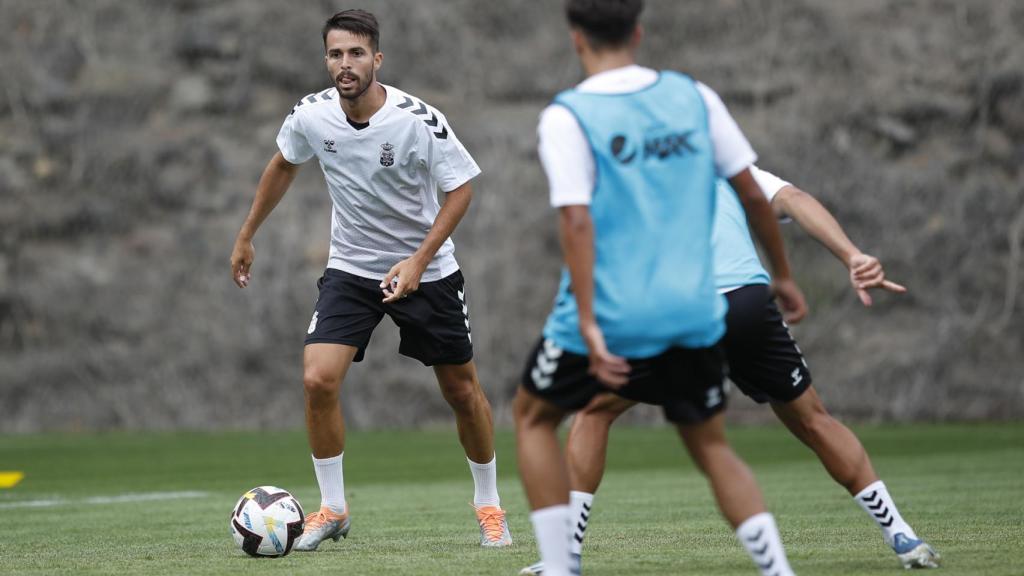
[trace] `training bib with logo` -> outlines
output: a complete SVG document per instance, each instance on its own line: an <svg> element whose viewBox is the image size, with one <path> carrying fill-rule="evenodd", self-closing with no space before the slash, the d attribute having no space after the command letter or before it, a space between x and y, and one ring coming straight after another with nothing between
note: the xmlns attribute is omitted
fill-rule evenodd
<svg viewBox="0 0 1024 576"><path fill-rule="evenodd" d="M629 358L653 357L673 346L700 348L713 345L724 333L725 300L716 290L713 272L711 243L716 197L716 173L714 153L704 103L694 81L681 73L661 72L656 82L639 91L616 94L589 93L574 89L560 93L553 102L571 111L585 134L595 162L595 186L589 208L595 226L594 312L610 351ZM556 304L545 325L544 335L561 348L580 354L588 353L579 331L577 307L567 269L563 270Z"/></svg>

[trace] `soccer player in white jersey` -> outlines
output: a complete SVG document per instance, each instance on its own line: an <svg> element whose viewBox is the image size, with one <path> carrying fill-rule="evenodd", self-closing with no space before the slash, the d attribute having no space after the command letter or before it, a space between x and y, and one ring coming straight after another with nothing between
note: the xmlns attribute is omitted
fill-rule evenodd
<svg viewBox="0 0 1024 576"><path fill-rule="evenodd" d="M361 360L374 328L386 314L400 327L400 353L432 366L444 397L452 408L475 485L474 500L482 547L504 547L512 543L497 491L491 408L479 384L475 367L464 284L450 236L468 208L472 194L470 180L481 172L442 114L417 98L375 79L383 60L376 17L363 10L345 10L329 18L323 28L326 67L333 86L302 98L286 119L277 138L278 150L262 174L251 210L238 235L231 258L232 276L240 288L251 283L255 232L288 189L301 165L316 157L324 173L333 206L329 262L318 284L319 294L305 338L304 379L306 424L321 501L320 509L306 518L305 530L294 549L312 551L325 539L338 540L349 532L349 515L343 483L344 425L339 400L340 386L352 363ZM437 201L437 188L446 193L443 206Z"/></svg>
<svg viewBox="0 0 1024 576"><path fill-rule="evenodd" d="M936 568L941 558L902 518L884 483L877 476L869 458L855 434L828 413L811 383L811 375L802 353L771 300L767 284L769 278L759 260L733 190L724 182L720 182L714 236L716 284L729 301L723 345L731 378L743 393L759 403L768 403L788 429L815 452L832 478L845 488L881 530L885 543L893 549L904 568ZM904 287L887 279L879 259L862 252L849 238L831 213L809 194L770 173L756 168L751 169L777 216L794 220L809 234L829 249L847 268L851 284L864 306L872 306L871 289L881 289L896 293L906 292ZM637 402L605 394L577 413L570 430L567 447L571 491L570 514L573 524L572 553L578 557L593 513L593 499L603 477L609 430L614 421ZM543 562L521 570L522 576L538 576L545 573Z"/></svg>
<svg viewBox="0 0 1024 576"><path fill-rule="evenodd" d="M709 88L673 71L657 71L635 65L635 52L643 35L638 23L642 0L567 0L566 9L573 43L588 78L576 87L558 94L539 119L539 152L548 180L552 205L558 209L560 236L566 264L554 308L524 371L515 403L519 465L542 561L549 576L579 574L570 550L569 477L555 432L562 419L604 391L662 406L711 486L720 510L763 575L792 575L772 514L768 513L753 475L728 444L724 432L723 360L718 345L724 331L725 302L714 286L711 241L718 179L726 179L737 189L744 214L767 252L773 273L772 283L790 322L799 320L806 312L802 295L790 277L777 222L749 169L757 156L717 95Z"/></svg>

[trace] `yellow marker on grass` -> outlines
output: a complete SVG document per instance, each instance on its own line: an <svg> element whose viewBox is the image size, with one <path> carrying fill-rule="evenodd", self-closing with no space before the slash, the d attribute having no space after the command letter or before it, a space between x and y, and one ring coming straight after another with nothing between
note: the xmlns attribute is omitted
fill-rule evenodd
<svg viewBox="0 0 1024 576"><path fill-rule="evenodd" d="M19 471L0 471L0 489L14 488L24 477L24 473Z"/></svg>

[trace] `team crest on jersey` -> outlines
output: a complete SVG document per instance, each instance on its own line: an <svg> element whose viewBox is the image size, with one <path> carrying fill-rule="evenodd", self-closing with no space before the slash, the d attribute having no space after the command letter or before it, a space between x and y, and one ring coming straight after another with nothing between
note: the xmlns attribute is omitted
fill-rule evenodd
<svg viewBox="0 0 1024 576"><path fill-rule="evenodd" d="M331 153L336 153L337 151L335 147L335 140L330 140L324 139L324 151Z"/></svg>
<svg viewBox="0 0 1024 576"><path fill-rule="evenodd" d="M385 142L381 147L380 164L385 167L391 167L394 163L394 146L389 143Z"/></svg>

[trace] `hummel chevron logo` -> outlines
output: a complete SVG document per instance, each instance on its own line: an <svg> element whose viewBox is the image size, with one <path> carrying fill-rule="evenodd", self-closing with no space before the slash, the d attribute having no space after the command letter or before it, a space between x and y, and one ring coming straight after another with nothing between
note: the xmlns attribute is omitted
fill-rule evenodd
<svg viewBox="0 0 1024 576"><path fill-rule="evenodd" d="M881 526L886 527L890 527L894 522L895 518L890 512L885 504L884 499L878 495L878 491L873 491L871 494L861 497L861 499L874 517L875 517Z"/></svg>
<svg viewBox="0 0 1024 576"><path fill-rule="evenodd" d="M562 355L563 351L554 344L550 339L545 339L542 349L538 352L535 366L531 372L531 378L539 391L551 387L553 375L557 368L558 358Z"/></svg>
<svg viewBox="0 0 1024 576"><path fill-rule="evenodd" d="M793 381L792 385L795 387L799 385L803 379L802 373L801 375L799 368L794 368L791 374Z"/></svg>
<svg viewBox="0 0 1024 576"><path fill-rule="evenodd" d="M756 533L756 534L746 537L747 541L754 542L759 541L763 534L763 528Z"/></svg>
<svg viewBox="0 0 1024 576"><path fill-rule="evenodd" d="M398 108L405 109L418 116L425 116L429 114L430 118L423 118L425 124L432 128L436 128L439 124L439 119L434 112L430 111L423 102L417 102L408 96L404 96L403 102L397 105ZM440 132L432 132L435 137L439 139L447 139L448 133L446 126L442 124Z"/></svg>

